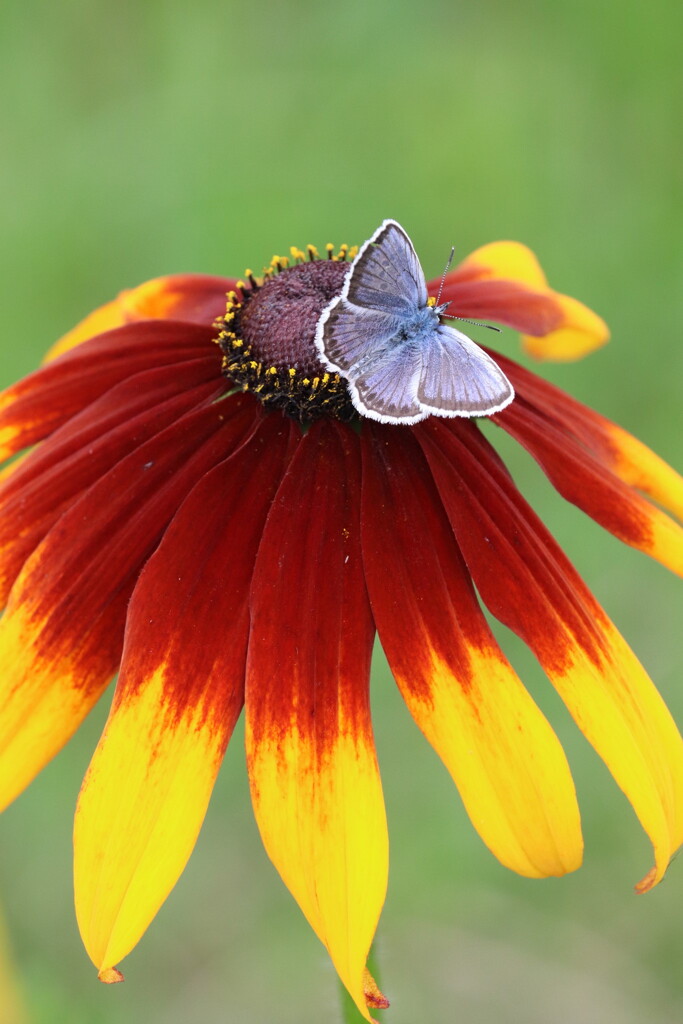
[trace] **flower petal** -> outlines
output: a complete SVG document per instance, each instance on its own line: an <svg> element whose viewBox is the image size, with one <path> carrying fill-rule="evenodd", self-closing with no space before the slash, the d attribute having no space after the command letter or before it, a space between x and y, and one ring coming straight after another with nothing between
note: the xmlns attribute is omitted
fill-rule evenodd
<svg viewBox="0 0 683 1024"><path fill-rule="evenodd" d="M233 279L199 274L179 274L153 279L133 289L122 291L117 298L95 310L51 347L44 361L53 360L65 352L99 334L125 324L150 319L165 319L209 325L225 312L226 293L235 287Z"/></svg>
<svg viewBox="0 0 683 1024"><path fill-rule="evenodd" d="M637 660L545 528L525 502L476 426L468 423L441 424L434 419L414 428L429 462L459 544L479 592L493 614L517 633L533 650L584 734L601 756L632 805L655 849L655 867L642 883L641 891L661 879L672 855L683 840L683 741L659 694Z"/></svg>
<svg viewBox="0 0 683 1024"><path fill-rule="evenodd" d="M683 477L645 445L622 428L506 357L490 352L514 385L516 394L522 397L544 417L583 445L601 465L607 468L625 483L642 491L683 519Z"/></svg>
<svg viewBox="0 0 683 1024"><path fill-rule="evenodd" d="M256 564L251 599L252 620L247 666L246 714L248 764L254 809L266 850L316 933L327 948L341 978L365 1019L370 1020L364 994L364 968L386 891L388 853L385 814L370 721L368 686L374 628L364 583L360 545L360 461L356 434L334 422L318 421L303 438L269 514Z"/></svg>
<svg viewBox="0 0 683 1024"><path fill-rule="evenodd" d="M100 335L21 380L0 394L0 461L44 438L67 420L121 381L146 370L203 357L211 351L212 333L209 328L170 322L152 322L122 327Z"/></svg>
<svg viewBox="0 0 683 1024"><path fill-rule="evenodd" d="M122 458L191 409L217 397L215 360L206 358L146 371L120 383L57 430L46 440L13 465L17 468L0 486L0 608L4 606L10 589L24 562L60 516L82 493Z"/></svg>
<svg viewBox="0 0 683 1024"><path fill-rule="evenodd" d="M515 403L492 419L521 443L534 457L562 496L579 507L622 541L645 552L678 574L683 576L683 528L625 484L596 459L571 436L518 394Z"/></svg>
<svg viewBox="0 0 683 1024"><path fill-rule="evenodd" d="M363 424L363 552L370 599L379 634L390 665L413 717L444 761L460 791L471 820L492 852L508 867L530 877L560 875L577 868L582 860L582 839L576 795L564 753L554 733L501 652L483 616L424 457L410 433Z"/></svg>
<svg viewBox="0 0 683 1024"><path fill-rule="evenodd" d="M299 431L276 415L263 419L255 434L237 452L203 477L182 505L136 585L128 615L122 668L109 720L88 771L78 803L74 835L76 907L81 935L92 960L104 976L137 943L180 875L195 844L222 758L243 702L245 663L249 623L248 594L256 553L266 515Z"/></svg>
<svg viewBox="0 0 683 1024"><path fill-rule="evenodd" d="M603 320L583 304L550 288L535 255L525 246L517 242L503 241L488 244L476 250L452 272L446 276L441 299L453 303L452 312L465 318L493 320L523 332L523 347L536 358L562 361L579 359L605 344L609 338L609 330ZM433 281L432 290L439 286Z"/></svg>
<svg viewBox="0 0 683 1024"><path fill-rule="evenodd" d="M27 561L13 588L0 627L0 659L4 669L0 697L0 806L6 806L63 745L100 695L118 666L121 654L126 607L141 568L158 543L171 517L194 484L237 446L254 421L254 401L238 397L189 413L134 451L97 482L64 514Z"/></svg>

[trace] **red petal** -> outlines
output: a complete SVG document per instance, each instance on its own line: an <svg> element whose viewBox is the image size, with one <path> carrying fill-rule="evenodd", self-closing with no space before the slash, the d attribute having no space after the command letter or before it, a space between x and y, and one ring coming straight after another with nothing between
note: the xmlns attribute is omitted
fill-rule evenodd
<svg viewBox="0 0 683 1024"><path fill-rule="evenodd" d="M521 636L539 655L543 662L563 664L568 656L566 626L589 654L599 660L599 636L593 622L598 606L574 569L515 489L508 474L501 471L499 458L474 424L454 422L446 427L433 418L414 430L426 454L460 545L477 587L492 613ZM457 514L463 517L456 530L454 519Z"/></svg>
<svg viewBox="0 0 683 1024"><path fill-rule="evenodd" d="M209 328L163 321L153 321L119 328L93 338L15 384L0 395L0 460L39 441L119 382L145 370L207 356L216 351L217 380L220 372L220 355L216 346L211 349L214 332Z"/></svg>
<svg viewBox="0 0 683 1024"><path fill-rule="evenodd" d="M571 435L519 395L512 405L492 419L521 443L536 459L559 492L624 542L646 552L683 576L683 529L660 510L641 497L588 451Z"/></svg>
<svg viewBox="0 0 683 1024"><path fill-rule="evenodd" d="M428 459L459 544L479 592L492 613L522 637L536 655L580 727L603 759L631 802L655 849L656 870L649 878L650 885L662 878L669 860L683 840L683 743L673 720L645 671L543 525L501 469L488 443L473 423L442 423L433 418L413 429Z"/></svg>
<svg viewBox="0 0 683 1024"><path fill-rule="evenodd" d="M483 246L470 255L460 266L445 277L442 298L452 303L451 313L464 317L498 321L524 332L522 342L525 349L535 357L565 361L581 358L605 343L609 337L609 330L603 320L581 303L550 288L540 265L531 250L518 242L500 241ZM431 287L435 294L439 287L434 281Z"/></svg>
<svg viewBox="0 0 683 1024"><path fill-rule="evenodd" d="M248 763L254 808L265 847L329 954L360 1011L368 1021L364 991L364 967L385 894L387 870L386 824L371 727L368 695L370 660L374 630L365 588L360 546L360 462L357 435L333 421L319 421L304 436L269 514L256 564L252 592L246 699Z"/></svg>
<svg viewBox="0 0 683 1024"><path fill-rule="evenodd" d="M0 608L4 605L11 586L25 560L63 512L80 494L129 453L193 408L217 396L214 361L202 359L147 371L119 384L71 419L28 455L0 486Z"/></svg>
<svg viewBox="0 0 683 1024"><path fill-rule="evenodd" d="M74 839L77 913L84 941L101 974L127 954L143 933L182 871L199 832L219 766L243 701L245 664L249 621L248 596L256 553L267 512L300 431L292 423L270 414L234 455L206 474L184 502L143 571L134 592L128 615L123 663L109 720L88 772L79 800Z"/></svg>
<svg viewBox="0 0 683 1024"><path fill-rule="evenodd" d="M484 618L424 456L410 432L365 423L362 432L363 464L363 553L370 596L380 638L395 677L411 713L453 776L475 827L494 854L509 868L533 878L574 870L581 862L582 844L578 810L569 768L557 738L499 649Z"/></svg>
<svg viewBox="0 0 683 1024"><path fill-rule="evenodd" d="M274 412L257 420L256 430L230 457L204 475L177 512L156 552L148 561L133 594L127 626L121 685L116 702L133 696L138 686L162 664L174 666L165 694L168 705L182 715L185 705L196 705L210 686L221 684L226 691L243 691L249 614L248 597L257 552L267 514L283 474L302 435L293 422Z"/></svg>
<svg viewBox="0 0 683 1024"><path fill-rule="evenodd" d="M499 353L490 352L512 383L517 393L557 427L583 445L599 463L609 469L623 482L644 492L683 519L683 478L645 445L622 428Z"/></svg>
<svg viewBox="0 0 683 1024"><path fill-rule="evenodd" d="M563 319L562 308L551 293L536 292L512 281L485 280L464 281L447 277L439 302L452 302L449 312L456 316L500 323L527 334L542 335L549 333L560 325Z"/></svg>
<svg viewBox="0 0 683 1024"><path fill-rule="evenodd" d="M239 396L190 413L134 451L90 488L59 520L27 562L12 591L0 628L0 656L4 655L0 776L0 802L9 802L66 741L107 684L120 659L126 606L141 568L158 543L174 513L194 484L237 446L255 421L255 401Z"/></svg>

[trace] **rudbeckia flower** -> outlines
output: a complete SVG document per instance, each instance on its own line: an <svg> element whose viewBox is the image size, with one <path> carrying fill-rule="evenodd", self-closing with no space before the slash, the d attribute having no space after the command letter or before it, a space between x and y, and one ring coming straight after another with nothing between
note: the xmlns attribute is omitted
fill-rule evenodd
<svg viewBox="0 0 683 1024"><path fill-rule="evenodd" d="M406 705L451 774L480 838L503 864L526 877L563 875L581 864L582 837L573 781L560 742L496 642L478 601L524 640L628 799L654 847L654 865L637 887L642 892L660 880L683 837L683 748L678 730L648 676L515 483L475 419L430 417L412 426L387 425L356 416L343 379L321 366L313 338L322 311L342 288L353 252L329 248L321 259L313 246L240 281L191 274L160 278L125 293L92 314L55 346L42 367L0 395L0 455L8 462L0 488L0 583L5 611L0 624L0 800L8 804L61 748L118 672L111 713L81 789L75 824L76 911L83 941L103 981L121 980L117 965L135 946L177 880L193 849L231 732L244 705L247 761L254 811L267 852L319 937L363 1017L386 1003L365 967L387 885L388 839L370 716L370 660L376 630ZM683 515L683 479L634 437L502 354L490 353L515 388L515 401L490 419L531 452L560 493L616 536L678 572L683 572L683 530L659 506ZM551 289L531 252L515 242L485 245L446 276L442 296L460 316L495 321L518 330L532 355L560 359L580 357L608 340L604 322L582 304Z"/></svg>

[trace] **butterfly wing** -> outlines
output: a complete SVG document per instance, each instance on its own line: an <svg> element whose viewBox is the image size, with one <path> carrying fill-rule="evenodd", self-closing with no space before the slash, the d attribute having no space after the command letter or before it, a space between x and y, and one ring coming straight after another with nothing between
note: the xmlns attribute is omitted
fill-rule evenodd
<svg viewBox="0 0 683 1024"><path fill-rule="evenodd" d="M323 311L316 327L315 343L323 363L327 368L352 379L365 371L388 346L388 342L398 334L401 328L427 301L427 290L424 275L413 245L404 230L394 220L385 220L362 247L351 265L341 293Z"/></svg>
<svg viewBox="0 0 683 1024"><path fill-rule="evenodd" d="M364 243L354 261L342 292L342 297L357 306L405 316L412 316L418 308L426 305L428 296L424 274L412 243L403 228L394 220L385 220L369 240Z"/></svg>
<svg viewBox="0 0 683 1024"><path fill-rule="evenodd" d="M327 369L346 375L361 362L383 351L389 339L395 336L403 321L402 317L388 312L354 306L341 297L336 297L323 312L316 327L315 343L321 358Z"/></svg>
<svg viewBox="0 0 683 1024"><path fill-rule="evenodd" d="M359 413L382 422L413 424L432 414L449 417L490 415L503 409L515 397L511 384L492 358L462 333L441 323L419 322L428 299L424 274L409 237L397 222L387 219L361 248L348 273L341 294L330 303L318 320L315 341L323 363L346 378L352 400Z"/></svg>
<svg viewBox="0 0 683 1024"><path fill-rule="evenodd" d="M424 413L450 417L466 417L491 415L504 409L514 398L514 389L501 369L483 349L465 335L450 326L442 324L421 339L422 366L415 397Z"/></svg>
<svg viewBox="0 0 683 1024"><path fill-rule="evenodd" d="M429 413L422 408L416 396L422 367L422 356L419 346L412 342L387 348L377 355L367 369L359 375L348 379L349 392L355 407L363 415L383 423L412 424L427 417Z"/></svg>

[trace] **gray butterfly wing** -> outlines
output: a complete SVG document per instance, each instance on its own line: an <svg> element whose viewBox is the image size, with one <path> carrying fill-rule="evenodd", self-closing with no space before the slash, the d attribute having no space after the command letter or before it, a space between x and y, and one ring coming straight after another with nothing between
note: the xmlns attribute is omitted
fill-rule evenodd
<svg viewBox="0 0 683 1024"><path fill-rule="evenodd" d="M441 324L431 333L421 339L422 366L415 397L424 413L452 417L465 417L491 415L504 409L514 399L514 389L505 375L492 358L470 339L450 326Z"/></svg>
<svg viewBox="0 0 683 1024"><path fill-rule="evenodd" d="M341 297L336 297L323 312L316 326L315 343L322 360L327 369L346 375L366 357L381 352L389 339L395 336L403 321L403 317L387 312L354 306Z"/></svg>
<svg viewBox="0 0 683 1024"><path fill-rule="evenodd" d="M316 327L315 343L323 363L328 369L345 375L359 372L359 364L366 359L372 360L386 348L389 340L397 335L403 324L427 303L427 290L423 271L411 242L404 230L394 220L385 220L362 247L351 265L341 293L323 311Z"/></svg>
<svg viewBox="0 0 683 1024"><path fill-rule="evenodd" d="M371 360L366 360L367 368L357 376L348 379L349 390L354 406L363 415L383 423L412 424L427 417L429 413L422 409L416 395L422 368L422 357L419 346L413 343L406 343L402 345L388 347Z"/></svg>
<svg viewBox="0 0 683 1024"><path fill-rule="evenodd" d="M418 308L426 305L428 296L424 274L412 243L402 227L394 220L385 220L373 235L361 248L353 263L342 292L342 297L357 306L405 316L413 315Z"/></svg>

